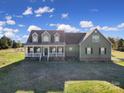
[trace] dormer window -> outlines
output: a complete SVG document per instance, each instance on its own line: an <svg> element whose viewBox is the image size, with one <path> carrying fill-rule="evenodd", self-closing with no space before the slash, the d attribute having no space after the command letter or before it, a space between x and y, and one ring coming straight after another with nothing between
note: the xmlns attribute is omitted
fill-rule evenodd
<svg viewBox="0 0 124 93"><path fill-rule="evenodd" d="M38 34L37 33L33 33L32 36L32 42L38 42Z"/></svg>
<svg viewBox="0 0 124 93"><path fill-rule="evenodd" d="M42 42L50 42L51 37L49 33L46 31L42 34Z"/></svg>
<svg viewBox="0 0 124 93"><path fill-rule="evenodd" d="M54 36L54 40L55 42L59 42L60 41L60 37L58 33L57 32Z"/></svg>

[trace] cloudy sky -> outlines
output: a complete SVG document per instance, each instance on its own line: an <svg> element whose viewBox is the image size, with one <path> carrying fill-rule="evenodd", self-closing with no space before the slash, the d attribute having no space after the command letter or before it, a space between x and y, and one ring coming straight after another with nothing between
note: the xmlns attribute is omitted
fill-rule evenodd
<svg viewBox="0 0 124 93"><path fill-rule="evenodd" d="M104 35L114 37L124 38L124 4L124 0L1 0L0 3L0 37L4 35L5 35L12 38L13 39L20 40L23 42L25 42L28 35L32 29L39 29L37 30L44 29L51 29L64 30L67 32L86 32L95 28L98 28Z"/></svg>

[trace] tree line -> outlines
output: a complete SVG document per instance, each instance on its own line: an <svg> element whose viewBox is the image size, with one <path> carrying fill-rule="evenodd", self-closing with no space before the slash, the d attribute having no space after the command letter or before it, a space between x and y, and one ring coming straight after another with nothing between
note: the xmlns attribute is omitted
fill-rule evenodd
<svg viewBox="0 0 124 93"><path fill-rule="evenodd" d="M12 40L12 39L5 36L4 36L0 38L0 49L5 49L12 48L16 48L23 47L23 44L19 41Z"/></svg>
<svg viewBox="0 0 124 93"><path fill-rule="evenodd" d="M112 44L112 48L119 51L124 51L124 39L115 38L109 37L108 36L109 42L110 40Z"/></svg>

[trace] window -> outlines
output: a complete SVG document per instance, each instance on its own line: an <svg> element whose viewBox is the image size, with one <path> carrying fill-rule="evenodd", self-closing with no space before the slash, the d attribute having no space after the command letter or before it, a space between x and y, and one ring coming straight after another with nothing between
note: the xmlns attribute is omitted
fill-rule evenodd
<svg viewBox="0 0 124 93"><path fill-rule="evenodd" d="M50 34L46 31L45 32L41 34L42 42L50 42L50 38L51 38Z"/></svg>
<svg viewBox="0 0 124 93"><path fill-rule="evenodd" d="M56 49L54 48L52 48L52 53L55 53Z"/></svg>
<svg viewBox="0 0 124 93"><path fill-rule="evenodd" d="M59 48L58 51L60 53L62 53L62 48Z"/></svg>
<svg viewBox="0 0 124 93"><path fill-rule="evenodd" d="M55 42L59 42L59 36L55 36Z"/></svg>
<svg viewBox="0 0 124 93"><path fill-rule="evenodd" d="M50 36L47 35L43 36L43 42L49 42L49 37Z"/></svg>
<svg viewBox="0 0 124 93"><path fill-rule="evenodd" d="M72 47L69 47L69 51L72 51Z"/></svg>
<svg viewBox="0 0 124 93"><path fill-rule="evenodd" d="M32 36L32 41L34 42L38 42L38 37L37 33L33 33Z"/></svg>
<svg viewBox="0 0 124 93"><path fill-rule="evenodd" d="M92 48L86 48L86 54L92 54Z"/></svg>
<svg viewBox="0 0 124 93"><path fill-rule="evenodd" d="M30 52L33 52L33 48L30 48Z"/></svg>
<svg viewBox="0 0 124 93"><path fill-rule="evenodd" d="M100 47L100 54L102 55L106 54L106 48L102 47L101 49Z"/></svg>
<svg viewBox="0 0 124 93"><path fill-rule="evenodd" d="M92 41L95 42L99 42L99 36L97 35L93 35L92 37Z"/></svg>
<svg viewBox="0 0 124 93"><path fill-rule="evenodd" d="M59 33L56 32L54 35L54 40L55 42L59 42L60 37L59 39Z"/></svg>
<svg viewBox="0 0 124 93"><path fill-rule="evenodd" d="M37 48L37 52L40 52L40 48Z"/></svg>

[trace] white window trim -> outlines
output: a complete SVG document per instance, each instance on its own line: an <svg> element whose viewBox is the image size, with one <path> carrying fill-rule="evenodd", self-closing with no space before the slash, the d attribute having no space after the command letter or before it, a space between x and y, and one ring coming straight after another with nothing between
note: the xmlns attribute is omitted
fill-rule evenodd
<svg viewBox="0 0 124 93"><path fill-rule="evenodd" d="M103 47L100 48L100 53L101 55L105 55L105 48Z"/></svg>
<svg viewBox="0 0 124 93"><path fill-rule="evenodd" d="M38 35L35 31L32 35L32 42L39 42L38 41ZM36 35L36 41L34 39L34 35Z"/></svg>
<svg viewBox="0 0 124 93"><path fill-rule="evenodd" d="M71 47L69 47L69 51L72 51L74 49Z"/></svg>
<svg viewBox="0 0 124 93"><path fill-rule="evenodd" d="M54 40L55 42L59 42L60 41L60 37L59 33L55 33L54 36ZM56 37L58 37L58 40L56 40Z"/></svg>
<svg viewBox="0 0 124 93"><path fill-rule="evenodd" d="M86 49L88 50L86 50L88 55L92 54L92 48L88 47Z"/></svg>
<svg viewBox="0 0 124 93"><path fill-rule="evenodd" d="M59 47L58 50L59 53L62 53L62 47Z"/></svg>
<svg viewBox="0 0 124 93"><path fill-rule="evenodd" d="M51 35L46 31L41 34L42 42L50 42L51 40ZM49 41L44 41L44 35L47 35L49 39Z"/></svg>

